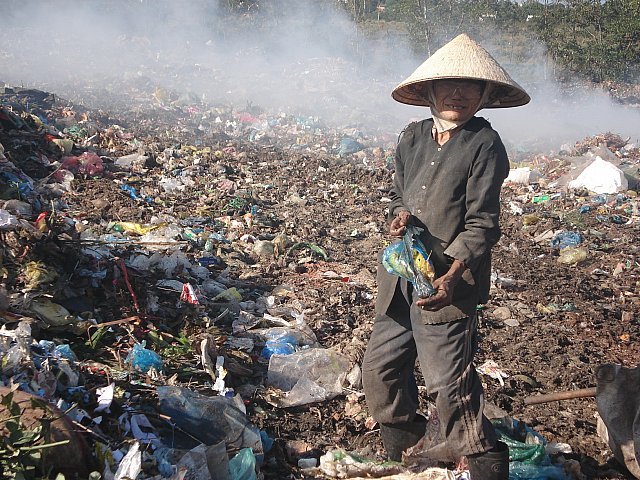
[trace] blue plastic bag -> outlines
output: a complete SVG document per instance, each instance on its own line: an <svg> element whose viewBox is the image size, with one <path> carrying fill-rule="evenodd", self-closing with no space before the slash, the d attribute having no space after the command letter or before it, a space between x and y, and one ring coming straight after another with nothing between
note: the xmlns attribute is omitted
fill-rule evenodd
<svg viewBox="0 0 640 480"><path fill-rule="evenodd" d="M515 462L511 461L509 467L509 480L570 480L571 477L569 477L562 467L553 465L533 465L520 462Z"/></svg>
<svg viewBox="0 0 640 480"><path fill-rule="evenodd" d="M264 348L261 353L262 357L269 359L273 354L286 355L294 353L298 344L296 337L292 334L287 332L273 329L272 331L268 332Z"/></svg>
<svg viewBox="0 0 640 480"><path fill-rule="evenodd" d="M161 356L155 352L152 351L145 348L144 344L136 343L126 358L125 362L130 365L133 369L143 373L147 373L153 367L156 371L161 372L163 369L163 362Z"/></svg>
<svg viewBox="0 0 640 480"><path fill-rule="evenodd" d="M562 249L569 247L575 247L581 244L583 239L580 233L568 231L557 233L551 241L551 246L555 248Z"/></svg>
<svg viewBox="0 0 640 480"><path fill-rule="evenodd" d="M415 226L408 226L402 240L395 242L383 250L382 263L386 270L391 274L399 276L411 282L420 297L425 298L433 295L437 292L432 285L435 275L435 270L424 245L420 240L419 236L423 229Z"/></svg>

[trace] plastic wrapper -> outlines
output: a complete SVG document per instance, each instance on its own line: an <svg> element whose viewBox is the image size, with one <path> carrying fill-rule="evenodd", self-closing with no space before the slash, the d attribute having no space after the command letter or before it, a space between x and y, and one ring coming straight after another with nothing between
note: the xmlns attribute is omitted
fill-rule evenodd
<svg viewBox="0 0 640 480"><path fill-rule="evenodd" d="M419 238L419 236L423 229L413 226L408 226L402 240L396 242L387 247L383 252L382 263L386 270L391 274L396 275L409 281L414 287L419 296L424 298L434 295L436 292L432 284L435 277L435 270L430 259L430 252L428 253L424 245Z"/></svg>

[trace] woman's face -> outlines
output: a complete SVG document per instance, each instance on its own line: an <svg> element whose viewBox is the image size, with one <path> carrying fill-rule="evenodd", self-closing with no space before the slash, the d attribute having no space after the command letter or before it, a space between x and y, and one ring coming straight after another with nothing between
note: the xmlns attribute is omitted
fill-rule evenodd
<svg viewBox="0 0 640 480"><path fill-rule="evenodd" d="M434 81L433 88L435 99L435 107L442 119L457 122L464 122L468 120L477 112L482 95L484 86L481 82L477 82L466 80L439 80Z"/></svg>

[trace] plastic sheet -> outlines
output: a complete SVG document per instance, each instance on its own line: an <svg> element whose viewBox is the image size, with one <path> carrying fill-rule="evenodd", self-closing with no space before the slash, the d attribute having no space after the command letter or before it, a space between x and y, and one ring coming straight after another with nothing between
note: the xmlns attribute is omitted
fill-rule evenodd
<svg viewBox="0 0 640 480"><path fill-rule="evenodd" d="M584 188L598 194L603 194L616 193L628 189L628 182L623 172L616 166L597 155L595 159L575 180L569 182L568 186L575 189Z"/></svg>
<svg viewBox="0 0 640 480"><path fill-rule="evenodd" d="M412 283L416 291L420 297L429 297L437 292L432 285L435 275L435 270L425 247L419 238L419 236L423 229L413 226L408 226L402 240L392 244L383 251L382 264L389 273L404 278Z"/></svg>
<svg viewBox="0 0 640 480"><path fill-rule="evenodd" d="M499 436L499 440L508 445L510 460L532 465L549 465L549 457L545 451L545 439L525 424L516 420L511 420L508 424L503 421L494 421L494 426Z"/></svg>
<svg viewBox="0 0 640 480"><path fill-rule="evenodd" d="M331 350L319 348L311 348L286 355L273 355L270 359L268 372L267 385L283 390L283 396L277 400L280 406L288 407L329 400L342 392L342 385L349 370L350 363L347 358Z"/></svg>
<svg viewBox="0 0 640 480"><path fill-rule="evenodd" d="M121 461L115 474L114 479L115 480L135 479L142 470L142 454L140 451L140 444L136 441Z"/></svg>
<svg viewBox="0 0 640 480"><path fill-rule="evenodd" d="M93 152L85 152L79 156L66 156L62 158L62 162L61 169L69 170L74 173L82 173L90 176L101 175L104 171L104 166L101 158Z"/></svg>
<svg viewBox="0 0 640 480"><path fill-rule="evenodd" d="M162 413L171 417L172 422L201 442L207 445L213 445L225 440L228 447L234 449L251 448L256 455L263 455L263 448L259 430L249 422L245 414L238 406L234 399L219 396L209 397L193 392L185 388L169 386L161 386L157 390Z"/></svg>
<svg viewBox="0 0 640 480"><path fill-rule="evenodd" d="M0 208L0 229L9 230L15 228L19 223L18 218L6 210Z"/></svg>
<svg viewBox="0 0 640 480"><path fill-rule="evenodd" d="M562 467L553 465L530 465L519 462L510 462L509 471L509 480L570 480L570 478Z"/></svg>

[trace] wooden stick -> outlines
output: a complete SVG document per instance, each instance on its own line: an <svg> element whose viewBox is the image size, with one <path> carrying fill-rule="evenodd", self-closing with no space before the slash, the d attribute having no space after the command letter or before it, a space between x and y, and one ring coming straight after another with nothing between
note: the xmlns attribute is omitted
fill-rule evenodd
<svg viewBox="0 0 640 480"><path fill-rule="evenodd" d="M524 401L525 405L537 404L569 399L592 397L596 397L596 387L582 389L569 391L564 391L547 394L525 397Z"/></svg>

